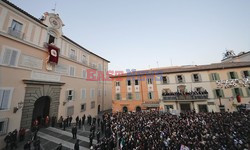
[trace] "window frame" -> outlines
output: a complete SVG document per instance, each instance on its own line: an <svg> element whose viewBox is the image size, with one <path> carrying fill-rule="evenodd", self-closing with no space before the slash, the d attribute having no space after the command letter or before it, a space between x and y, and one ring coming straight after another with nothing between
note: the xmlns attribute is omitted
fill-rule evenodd
<svg viewBox="0 0 250 150"><path fill-rule="evenodd" d="M128 92L130 93L127 93L127 98L128 100L132 100L133 99L133 95L132 92Z"/></svg>
<svg viewBox="0 0 250 150"><path fill-rule="evenodd" d="M10 91L8 100L7 101L8 103L7 108L3 109L5 108L1 108L2 106L1 107L2 103L3 97L0 97L1 98L0 103L1 101L0 107L0 111L6 111L10 110L10 108L12 100L14 89L13 87L0 87L0 90L5 90L3 91L7 90Z"/></svg>
<svg viewBox="0 0 250 150"><path fill-rule="evenodd" d="M18 65L18 63L21 52L20 50L12 47L7 46L3 46L3 49L1 53L0 62L1 65L8 66L17 67ZM7 57L3 55L5 55L5 51L7 51L7 50L11 51L11 54L7 64L4 64L4 58ZM16 51L17 53L15 60L14 65L9 64L11 63L11 58L13 54L13 51Z"/></svg>
<svg viewBox="0 0 250 150"><path fill-rule="evenodd" d="M9 118L0 118L0 122L3 122L3 130L1 131L0 129L0 136L7 134L9 121Z"/></svg>
<svg viewBox="0 0 250 150"><path fill-rule="evenodd" d="M76 67L74 66L69 66L69 76L74 77L76 76ZM74 71L73 75L71 75L71 68L74 68L73 72Z"/></svg>

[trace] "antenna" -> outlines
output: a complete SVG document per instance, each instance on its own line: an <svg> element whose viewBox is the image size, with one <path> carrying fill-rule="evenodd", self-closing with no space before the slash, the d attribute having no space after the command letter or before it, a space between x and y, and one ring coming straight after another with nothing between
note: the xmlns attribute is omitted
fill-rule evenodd
<svg viewBox="0 0 250 150"><path fill-rule="evenodd" d="M159 69L159 64L157 60L156 64L157 62L157 66Z"/></svg>
<svg viewBox="0 0 250 150"><path fill-rule="evenodd" d="M172 62L172 58L170 59L171 63L171 66L173 66Z"/></svg>
<svg viewBox="0 0 250 150"><path fill-rule="evenodd" d="M54 9L51 10L55 13L56 11L56 3L55 1Z"/></svg>

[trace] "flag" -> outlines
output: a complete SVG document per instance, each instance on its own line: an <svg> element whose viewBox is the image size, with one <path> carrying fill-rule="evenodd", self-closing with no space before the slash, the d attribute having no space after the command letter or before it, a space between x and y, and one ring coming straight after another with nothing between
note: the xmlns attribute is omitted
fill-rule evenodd
<svg viewBox="0 0 250 150"><path fill-rule="evenodd" d="M59 50L61 50L54 45L50 44L48 45L49 57L49 62L51 62L57 64L58 62L59 54Z"/></svg>

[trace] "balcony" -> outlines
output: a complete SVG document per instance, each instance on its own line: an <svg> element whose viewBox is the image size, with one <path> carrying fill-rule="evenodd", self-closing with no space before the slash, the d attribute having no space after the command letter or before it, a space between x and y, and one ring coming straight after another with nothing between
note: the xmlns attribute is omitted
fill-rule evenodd
<svg viewBox="0 0 250 150"><path fill-rule="evenodd" d="M180 100L207 100L208 98L208 93L206 92L191 92L181 93L176 92L172 93L163 93L162 95L162 99L163 101Z"/></svg>
<svg viewBox="0 0 250 150"><path fill-rule="evenodd" d="M20 31L14 29L10 27L8 29L8 34L12 36L20 39L24 39L24 33L23 33Z"/></svg>

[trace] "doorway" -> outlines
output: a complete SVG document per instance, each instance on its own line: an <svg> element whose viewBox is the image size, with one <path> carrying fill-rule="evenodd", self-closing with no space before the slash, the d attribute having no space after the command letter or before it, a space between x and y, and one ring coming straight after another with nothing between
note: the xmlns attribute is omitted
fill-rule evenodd
<svg viewBox="0 0 250 150"><path fill-rule="evenodd" d="M181 112L186 112L191 111L190 103L183 103L185 104L180 104Z"/></svg>
<svg viewBox="0 0 250 150"><path fill-rule="evenodd" d="M100 105L98 105L98 115L100 112Z"/></svg>
<svg viewBox="0 0 250 150"><path fill-rule="evenodd" d="M128 109L125 105L123 108L123 112L128 112Z"/></svg>
<svg viewBox="0 0 250 150"><path fill-rule="evenodd" d="M141 112L141 107L139 106L136 107L136 112Z"/></svg>
<svg viewBox="0 0 250 150"><path fill-rule="evenodd" d="M208 112L207 105L198 105L199 112L206 112L204 113Z"/></svg>
<svg viewBox="0 0 250 150"><path fill-rule="evenodd" d="M32 124L35 119L39 120L38 121L39 126L40 125L43 124L46 117L47 116L49 116L50 104L50 97L48 96L43 96L41 97L35 101L34 106L32 118Z"/></svg>

